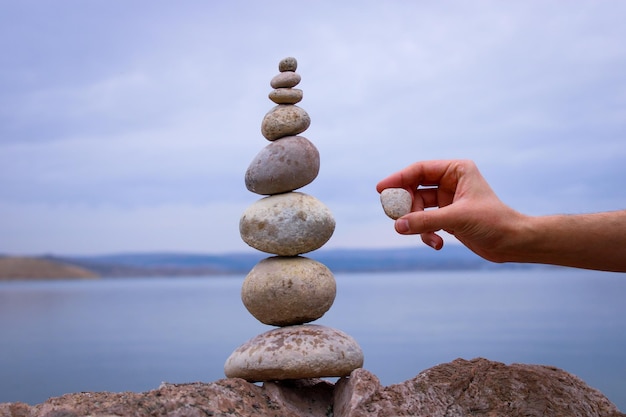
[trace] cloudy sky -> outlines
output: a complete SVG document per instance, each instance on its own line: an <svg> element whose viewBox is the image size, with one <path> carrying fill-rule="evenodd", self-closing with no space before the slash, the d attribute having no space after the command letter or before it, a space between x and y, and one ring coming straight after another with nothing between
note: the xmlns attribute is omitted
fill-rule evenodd
<svg viewBox="0 0 626 417"><path fill-rule="evenodd" d="M56 1L0 1L0 254L96 254L129 251L227 252L252 250L238 237L239 216L258 196L247 191L242 178L250 161L267 142L260 133L261 118L274 105L267 97L280 58L292 55L298 59L305 99L299 104L311 115L312 126L303 134L318 146L322 164L317 180L302 190L317 197L333 210L338 227L325 248L419 245L419 238L396 235L379 205L376 182L416 160L447 158L473 158L503 201L526 214L576 213L626 208L626 1L445 1L260 1Z"/></svg>

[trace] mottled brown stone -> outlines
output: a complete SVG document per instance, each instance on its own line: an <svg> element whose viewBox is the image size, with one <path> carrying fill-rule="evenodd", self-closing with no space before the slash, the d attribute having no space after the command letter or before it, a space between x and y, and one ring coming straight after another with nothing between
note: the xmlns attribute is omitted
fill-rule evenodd
<svg viewBox="0 0 626 417"><path fill-rule="evenodd" d="M301 136L288 136L272 142L263 148L252 160L245 174L245 184L248 190L263 195L269 195L282 193L298 189L312 182L318 176L320 165L320 157L317 148L307 139Z"/></svg>

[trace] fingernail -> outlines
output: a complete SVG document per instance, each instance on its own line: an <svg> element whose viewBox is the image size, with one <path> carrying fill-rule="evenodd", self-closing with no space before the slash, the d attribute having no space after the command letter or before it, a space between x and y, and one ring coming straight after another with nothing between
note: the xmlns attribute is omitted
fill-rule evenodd
<svg viewBox="0 0 626 417"><path fill-rule="evenodd" d="M409 231L409 223L407 219L403 219L401 218L397 220L396 219L395 227L397 232L400 233L405 233Z"/></svg>

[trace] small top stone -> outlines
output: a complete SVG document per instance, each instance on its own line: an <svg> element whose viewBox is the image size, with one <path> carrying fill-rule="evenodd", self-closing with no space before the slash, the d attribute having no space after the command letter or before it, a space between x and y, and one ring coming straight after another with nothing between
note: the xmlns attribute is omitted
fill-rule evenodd
<svg viewBox="0 0 626 417"><path fill-rule="evenodd" d="M296 71L297 67L297 60L293 57L286 57L279 62L279 70L280 72L291 71Z"/></svg>

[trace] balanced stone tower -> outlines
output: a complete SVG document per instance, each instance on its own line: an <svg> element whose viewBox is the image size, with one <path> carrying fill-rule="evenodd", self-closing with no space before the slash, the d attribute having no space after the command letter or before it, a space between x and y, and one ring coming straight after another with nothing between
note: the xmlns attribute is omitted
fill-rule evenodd
<svg viewBox="0 0 626 417"><path fill-rule="evenodd" d="M259 322L278 327L254 337L235 350L226 361L224 369L227 377L239 377L252 382L346 376L363 365L363 353L356 341L344 332L328 327L309 323L320 318L329 310L335 299L336 285L332 272L322 263L299 255L316 250L325 244L334 232L335 221L329 209L314 196L294 191L312 182L318 176L320 161L318 149L306 138L299 135L310 126L310 118L306 111L296 105L303 97L303 90L292 88L299 84L301 77L296 73L297 63L296 58L288 57L279 62L279 73L270 82L272 89L268 96L276 105L265 115L260 131L270 143L258 153L245 173L245 183L248 190L265 196L246 209L240 220L240 235L250 247L275 255L262 260L250 271L243 283L241 295L245 307Z"/></svg>

